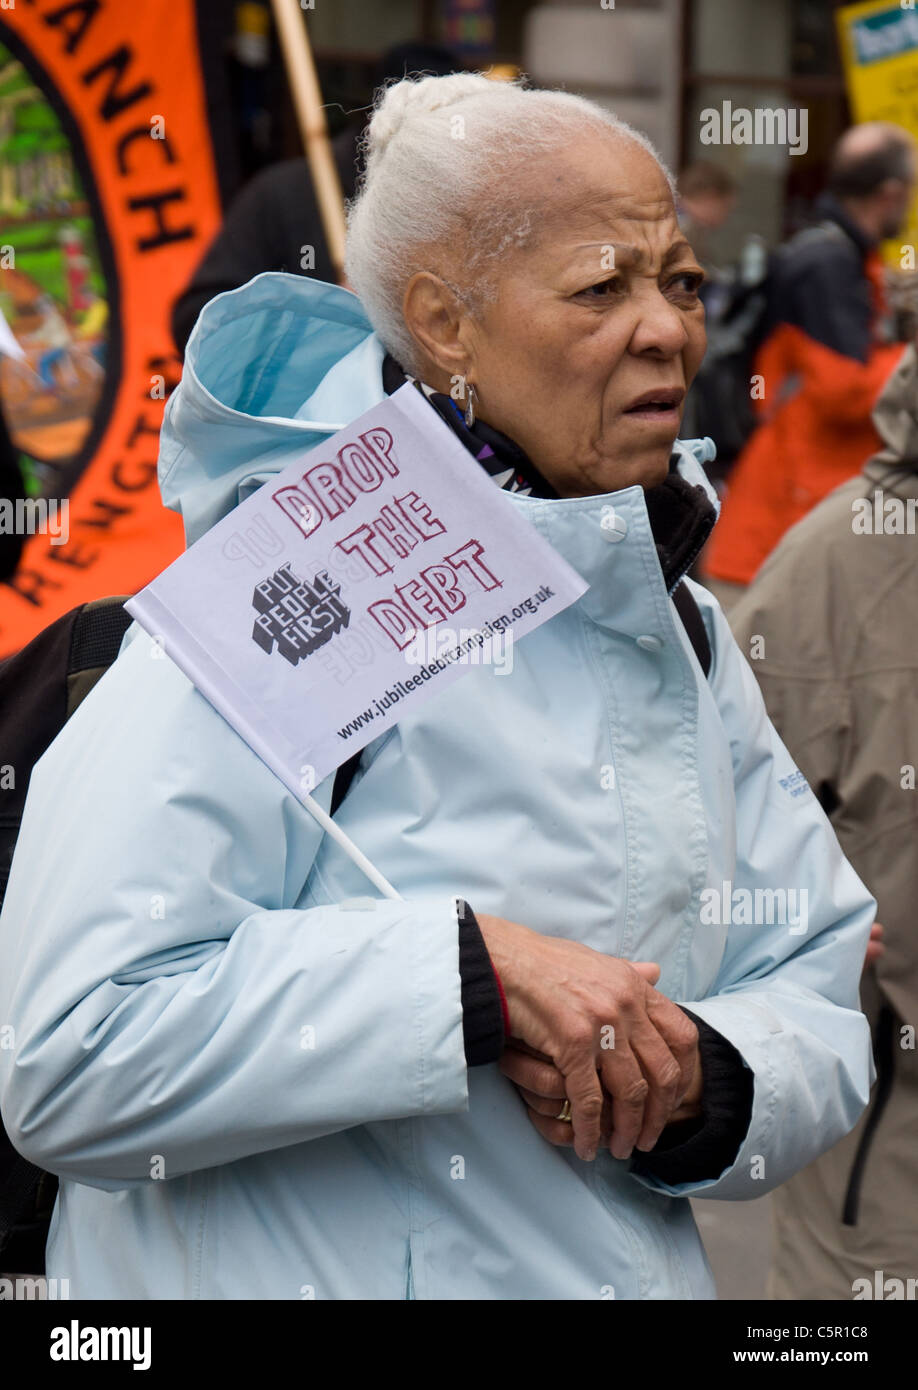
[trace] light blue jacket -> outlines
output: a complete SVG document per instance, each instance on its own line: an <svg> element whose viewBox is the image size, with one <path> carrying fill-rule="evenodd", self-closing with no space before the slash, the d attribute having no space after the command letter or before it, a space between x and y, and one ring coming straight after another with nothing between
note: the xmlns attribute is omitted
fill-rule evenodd
<svg viewBox="0 0 918 1390"><path fill-rule="evenodd" d="M872 1073L867 1024L858 1009L858 981L874 905L767 719L756 683L713 598L695 585L715 658L706 680L664 585L640 487L605 496L543 501L494 492L494 506L516 507L590 583L585 597L517 644L510 676L478 666L371 744L337 819L407 900L352 907L370 889L348 859L168 659L135 626L119 658L35 768L0 929L0 1022L14 1026L15 1048L0 1051L0 1106L16 1147L63 1179L49 1243L49 1274L69 1278L72 1297L468 1299L711 1298L714 1287L686 1197L757 1198L850 1130L865 1105ZM668 1188L604 1153L591 1165L541 1139L498 1066L465 1067L455 896L480 909L624 958L659 961L662 989L730 1039L754 1073L754 1114L735 1163L714 1180ZM161 489L194 540L269 475L382 399L382 349L353 295L306 279L266 274L205 309L162 435ZM806 890L807 910L781 925L774 890ZM759 891L755 925L734 908L729 889ZM613 545L599 521L610 502L628 529ZM691 448L681 446L683 473L702 477ZM332 778L316 793L327 807Z"/></svg>

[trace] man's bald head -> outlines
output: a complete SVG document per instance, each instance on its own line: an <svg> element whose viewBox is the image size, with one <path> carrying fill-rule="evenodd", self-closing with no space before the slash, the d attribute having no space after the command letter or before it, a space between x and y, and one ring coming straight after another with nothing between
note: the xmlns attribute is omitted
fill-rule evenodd
<svg viewBox="0 0 918 1390"><path fill-rule="evenodd" d="M828 189L838 198L864 198L877 191L882 184L892 179L908 184L914 180L916 164L916 146L914 140L903 128L884 122L872 122L853 126L836 143L830 163Z"/></svg>
<svg viewBox="0 0 918 1390"><path fill-rule="evenodd" d="M874 242L897 236L906 222L918 170L918 147L910 134L900 127L886 122L872 122L854 126L843 135L835 147L830 164L827 189L845 208L867 237Z"/></svg>

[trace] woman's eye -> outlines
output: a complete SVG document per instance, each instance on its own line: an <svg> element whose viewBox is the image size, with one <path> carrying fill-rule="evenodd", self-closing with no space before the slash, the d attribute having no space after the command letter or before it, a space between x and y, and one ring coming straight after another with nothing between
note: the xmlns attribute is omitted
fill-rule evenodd
<svg viewBox="0 0 918 1390"><path fill-rule="evenodd" d="M621 291L622 285L619 277L615 277L610 279L589 287L580 293L584 296L595 299L608 298Z"/></svg>
<svg viewBox="0 0 918 1390"><path fill-rule="evenodd" d="M682 293L692 295L696 295L704 282L706 276L701 272L685 272L674 277L668 283L668 288L673 288Z"/></svg>

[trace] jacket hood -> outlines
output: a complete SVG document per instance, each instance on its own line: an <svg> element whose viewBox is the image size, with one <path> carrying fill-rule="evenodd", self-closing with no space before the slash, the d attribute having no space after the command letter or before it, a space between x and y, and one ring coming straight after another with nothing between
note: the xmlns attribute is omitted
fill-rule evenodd
<svg viewBox="0 0 918 1390"><path fill-rule="evenodd" d="M918 474L918 359L914 345L909 345L882 391L872 413L873 422L885 446L872 457L864 469L868 476L879 477L896 468Z"/></svg>
<svg viewBox="0 0 918 1390"><path fill-rule="evenodd" d="M182 516L189 546L272 476L385 398L381 367L386 354L358 298L348 290L319 280L267 271L238 289L219 295L205 306L188 342L182 380L167 404L160 441L159 482L164 504ZM679 473L691 484L703 486L716 510L720 504L701 467L716 455L712 440L675 441Z"/></svg>
<svg viewBox="0 0 918 1390"><path fill-rule="evenodd" d="M219 295L204 307L188 343L181 382L167 404L161 436L159 482L164 504L183 516L188 546L267 480L288 465L294 456L315 447L382 399L381 364L385 354L357 296L341 287L285 273L268 272L239 288Z"/></svg>

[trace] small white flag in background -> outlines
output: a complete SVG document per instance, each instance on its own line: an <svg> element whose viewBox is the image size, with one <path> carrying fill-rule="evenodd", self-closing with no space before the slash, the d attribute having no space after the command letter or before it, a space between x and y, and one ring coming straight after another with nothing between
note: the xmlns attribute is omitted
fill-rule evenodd
<svg viewBox="0 0 918 1390"><path fill-rule="evenodd" d="M456 647L439 650L425 639L424 647L435 659L408 661L410 645L426 628L511 633L516 641L572 603L589 587L520 514L520 506L499 490L413 386L408 385L296 461L230 513L125 606L296 797L306 801L313 786L424 700L470 670ZM335 660L336 647L359 633L364 665Z"/></svg>

